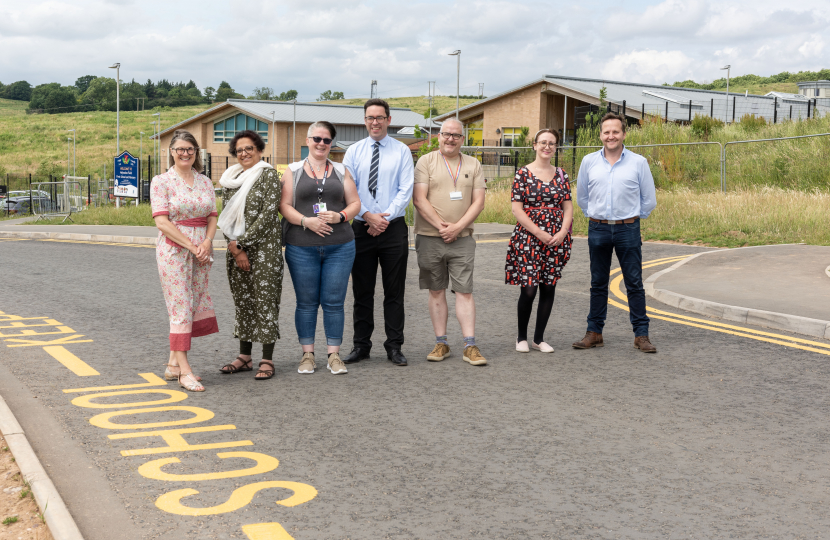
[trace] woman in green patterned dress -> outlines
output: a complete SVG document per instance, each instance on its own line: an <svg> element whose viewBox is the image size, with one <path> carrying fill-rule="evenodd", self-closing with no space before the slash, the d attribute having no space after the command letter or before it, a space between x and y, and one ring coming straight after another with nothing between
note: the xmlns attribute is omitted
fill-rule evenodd
<svg viewBox="0 0 830 540"><path fill-rule="evenodd" d="M252 371L252 354L253 342L262 343L262 359L255 377L257 381L269 379L274 375L273 353L275 341L280 337L278 324L283 272L282 236L278 213L281 197L281 184L277 171L261 159L265 143L255 131L245 130L236 134L230 143L229 151L239 162L227 169L220 180L223 190L223 211L219 218L219 225L228 242L226 261L230 286L236 309L234 336L240 340L240 353L235 360L221 368L222 373L231 374L243 371Z"/></svg>

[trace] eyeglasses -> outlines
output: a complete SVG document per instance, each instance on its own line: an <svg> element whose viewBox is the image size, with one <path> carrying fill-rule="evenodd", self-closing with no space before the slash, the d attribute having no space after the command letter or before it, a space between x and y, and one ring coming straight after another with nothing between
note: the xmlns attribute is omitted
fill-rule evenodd
<svg viewBox="0 0 830 540"><path fill-rule="evenodd" d="M252 154L254 150L254 146L248 146L244 147L235 149L236 155L245 154Z"/></svg>
<svg viewBox="0 0 830 540"><path fill-rule="evenodd" d="M192 155L195 153L196 149L193 147L189 147L185 148L173 148L172 150L176 152L179 156L182 156L186 154L188 155Z"/></svg>
<svg viewBox="0 0 830 540"><path fill-rule="evenodd" d="M463 136L462 134L452 133L442 132L439 134L445 138L445 139L460 140Z"/></svg>
<svg viewBox="0 0 830 540"><path fill-rule="evenodd" d="M365 119L370 124L375 122L376 121L380 123L384 121L389 117L385 116L380 116L374 117L370 116L366 116Z"/></svg>
<svg viewBox="0 0 830 540"><path fill-rule="evenodd" d="M309 137L311 139L316 143L320 143L321 142L325 144L326 145L328 145L332 143L333 139L329 138L325 138L317 136Z"/></svg>
<svg viewBox="0 0 830 540"><path fill-rule="evenodd" d="M554 148L558 145L557 144L556 142L538 142L534 144L536 144L541 147L547 147Z"/></svg>

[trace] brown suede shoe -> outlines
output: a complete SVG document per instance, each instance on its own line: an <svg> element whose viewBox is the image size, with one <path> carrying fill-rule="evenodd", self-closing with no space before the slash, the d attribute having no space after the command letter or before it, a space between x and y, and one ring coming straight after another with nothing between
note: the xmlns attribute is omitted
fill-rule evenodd
<svg viewBox="0 0 830 540"><path fill-rule="evenodd" d="M650 341L648 336L636 336L634 343L634 347L646 353L655 353L657 352L656 348Z"/></svg>
<svg viewBox="0 0 830 540"><path fill-rule="evenodd" d="M587 349L595 347L601 347L604 345L603 341L602 334L594 332L588 331L582 340L572 344L572 347L578 349Z"/></svg>

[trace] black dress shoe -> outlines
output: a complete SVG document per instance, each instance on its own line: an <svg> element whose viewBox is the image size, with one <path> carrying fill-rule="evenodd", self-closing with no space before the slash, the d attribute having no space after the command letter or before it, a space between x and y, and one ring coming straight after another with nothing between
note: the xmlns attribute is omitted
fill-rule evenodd
<svg viewBox="0 0 830 540"><path fill-rule="evenodd" d="M369 359L370 355L368 350L359 348L353 348L349 354L342 358L342 360L345 364L349 364L358 362L363 359Z"/></svg>
<svg viewBox="0 0 830 540"><path fill-rule="evenodd" d="M398 366L407 366L407 360L402 353L400 349L392 349L387 352L387 356L390 361L394 364Z"/></svg>

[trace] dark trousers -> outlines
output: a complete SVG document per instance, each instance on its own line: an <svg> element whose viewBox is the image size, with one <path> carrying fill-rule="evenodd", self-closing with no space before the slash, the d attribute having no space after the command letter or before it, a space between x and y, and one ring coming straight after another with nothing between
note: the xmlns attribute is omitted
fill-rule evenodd
<svg viewBox="0 0 830 540"><path fill-rule="evenodd" d="M372 345L371 337L374 329L374 299L378 265L380 266L384 295L383 307L386 336L384 347L387 352L393 349L401 349L404 342L404 324L405 320L404 299L408 252L408 229L403 217L391 221L385 231L376 237L370 236L366 222L354 220L352 225L355 235L356 254L352 270L352 279L354 302L353 316L354 332L353 342L355 347L370 350Z"/></svg>
<svg viewBox="0 0 830 540"><path fill-rule="evenodd" d="M588 235L591 277L590 312L587 319L589 331L602 333L607 313L610 272L612 252L616 252L617 259L620 265L628 297L631 324L636 337L648 335L649 319L646 314L645 292L642 281L642 244L640 232L640 220L630 224L619 223L614 225L590 222Z"/></svg>

